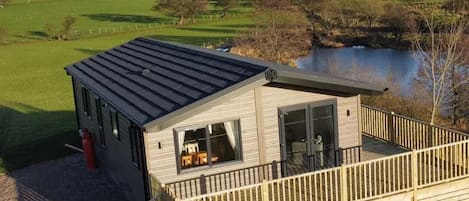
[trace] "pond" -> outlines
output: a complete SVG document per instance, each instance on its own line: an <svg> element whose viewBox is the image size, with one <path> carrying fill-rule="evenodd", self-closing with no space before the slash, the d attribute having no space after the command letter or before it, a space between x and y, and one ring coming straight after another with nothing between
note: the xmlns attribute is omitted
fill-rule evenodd
<svg viewBox="0 0 469 201"><path fill-rule="evenodd" d="M301 58L297 60L298 68L300 68L317 72L327 72L327 70L331 65L334 68L347 71L347 70L358 69L358 72L370 72L378 77L376 80L387 79L390 75L396 82L401 84L401 89L406 90L414 78L418 68L419 62L411 51L406 50L384 49L377 49L362 47L330 48L319 48L315 47L308 56ZM339 77L345 77L342 75L335 75Z"/></svg>

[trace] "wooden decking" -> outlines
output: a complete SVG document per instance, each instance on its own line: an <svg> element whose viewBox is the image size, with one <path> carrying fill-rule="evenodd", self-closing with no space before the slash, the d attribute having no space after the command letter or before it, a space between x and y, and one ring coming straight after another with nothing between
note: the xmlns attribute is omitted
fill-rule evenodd
<svg viewBox="0 0 469 201"><path fill-rule="evenodd" d="M411 151L411 150L396 145L382 140L365 135L363 135L362 138L362 161L365 161L377 159L382 157L394 155L406 152Z"/></svg>

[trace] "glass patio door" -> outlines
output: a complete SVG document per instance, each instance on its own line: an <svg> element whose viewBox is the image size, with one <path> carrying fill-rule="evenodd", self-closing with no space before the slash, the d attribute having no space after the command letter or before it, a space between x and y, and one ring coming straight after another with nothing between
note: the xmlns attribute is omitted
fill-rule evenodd
<svg viewBox="0 0 469 201"><path fill-rule="evenodd" d="M328 102L315 103L288 107L280 109L280 143L282 162L282 174L286 176L299 174L331 166L334 164L334 153L336 141L336 133L335 104Z"/></svg>
<svg viewBox="0 0 469 201"><path fill-rule="evenodd" d="M300 106L302 107L290 108L282 111L281 117L282 123L282 132L284 137L280 139L284 141L281 144L283 164L282 165L282 170L284 175L291 175L300 174L305 172L305 167L309 167L308 157L310 154L310 148L311 148L309 131L308 111L306 106Z"/></svg>

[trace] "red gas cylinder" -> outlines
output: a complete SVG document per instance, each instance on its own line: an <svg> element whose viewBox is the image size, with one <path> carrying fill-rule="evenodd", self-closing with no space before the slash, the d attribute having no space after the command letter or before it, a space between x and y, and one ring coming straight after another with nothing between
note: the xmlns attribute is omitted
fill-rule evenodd
<svg viewBox="0 0 469 201"><path fill-rule="evenodd" d="M88 131L88 129L84 128L86 129L81 129L82 141L82 145L85 157L86 164L88 169L93 170L91 169L96 169L95 153L91 137Z"/></svg>

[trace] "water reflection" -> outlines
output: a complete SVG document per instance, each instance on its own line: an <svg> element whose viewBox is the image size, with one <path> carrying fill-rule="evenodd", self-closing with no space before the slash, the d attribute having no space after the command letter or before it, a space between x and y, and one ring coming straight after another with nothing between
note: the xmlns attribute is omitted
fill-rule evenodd
<svg viewBox="0 0 469 201"><path fill-rule="evenodd" d="M342 70L349 70L353 68L358 68L360 72L372 72L377 75L379 79L387 79L390 75L396 81L401 84L402 88L408 88L416 73L419 65L419 63L411 51L388 49L356 48L349 47L336 49L330 48L314 48L308 56L298 59L298 67L301 68L318 72L327 72L328 67L336 68ZM335 75L340 77L341 75Z"/></svg>

